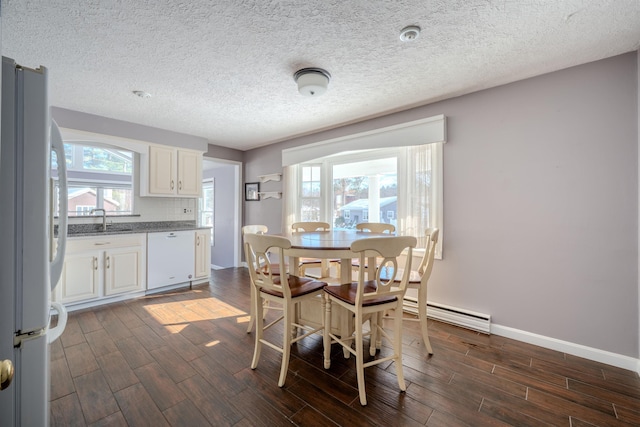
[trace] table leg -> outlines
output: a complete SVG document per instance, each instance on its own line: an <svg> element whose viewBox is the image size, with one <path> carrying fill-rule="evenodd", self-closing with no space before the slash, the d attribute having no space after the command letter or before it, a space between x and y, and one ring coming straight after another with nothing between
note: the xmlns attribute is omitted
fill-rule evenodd
<svg viewBox="0 0 640 427"><path fill-rule="evenodd" d="M289 267L290 275L297 276L299 276L299 257L295 256L290 256L289 259Z"/></svg>
<svg viewBox="0 0 640 427"><path fill-rule="evenodd" d="M351 283L352 279L351 261L350 257L346 259L341 259L340 278L340 283L342 284Z"/></svg>

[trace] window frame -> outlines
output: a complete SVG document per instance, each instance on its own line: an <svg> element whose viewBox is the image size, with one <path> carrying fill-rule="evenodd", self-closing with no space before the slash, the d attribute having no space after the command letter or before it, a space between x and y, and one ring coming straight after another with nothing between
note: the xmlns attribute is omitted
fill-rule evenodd
<svg viewBox="0 0 640 427"><path fill-rule="evenodd" d="M305 200L317 201L319 208L318 219L308 219L308 221L325 221L326 211L326 203L324 203L325 185L323 179L326 179L326 175L323 164L322 162L308 162L300 165L299 172L299 184L297 192L299 201L297 213L298 221L304 221L302 209L303 209ZM318 182L320 186L319 194L317 197L305 196L303 194L303 187L305 182L309 182L311 183ZM304 181L304 169L305 167L313 169L314 168L319 168L320 177L318 181L311 180L309 181ZM311 178L313 178L313 170L311 173Z"/></svg>
<svg viewBox="0 0 640 427"><path fill-rule="evenodd" d="M107 216L129 216L134 215L135 189L134 176L136 172L135 151L128 148L123 148L102 143L85 141L66 141L63 145L71 147L71 165L67 165L67 183L69 188L78 187L84 187L96 189L96 205L94 209L104 209L104 191L112 189L125 189L130 191L130 209L125 211L108 211ZM125 151L131 154L131 173L124 172L86 169L77 165L83 166L81 154L85 148L96 148L109 151ZM56 168L52 168L52 176L55 193L57 198L59 182L57 175L57 162L60 160L56 158ZM86 217L89 213L78 215L77 210L69 210L68 217ZM55 199L55 216L58 216L58 203Z"/></svg>
<svg viewBox="0 0 640 427"><path fill-rule="evenodd" d="M333 224L334 220L332 212L334 212L333 181L333 165L360 162L395 157L397 162L396 172L398 176L398 199L400 199L400 187L404 181L399 175L403 162L407 161L404 145L390 148L352 151L334 154L324 158L298 164L300 179L302 175L302 167L310 165L322 165L321 174L325 177L321 178L322 185L320 190L321 196L321 214L319 220ZM431 208L435 209L429 213L436 227L440 228L440 238L436 250L436 259L442 259L443 225L443 154L442 143L430 144L431 154L431 171L436 174L431 177L434 195L431 200ZM301 221L301 203L295 211L294 221ZM398 213L395 218L399 224L402 219L400 215L400 206L398 206ZM300 181L297 192L301 191L302 186ZM343 211L345 218L349 215L347 211ZM420 239L425 236L415 236Z"/></svg>
<svg viewBox="0 0 640 427"><path fill-rule="evenodd" d="M215 236L215 178L208 178L202 180L202 197L198 197L197 210L197 221L199 226L203 226L202 223L202 215L210 211L212 220L210 232L210 246L213 247L215 246L214 238ZM212 210L207 210L203 209L205 189L210 186L211 187L212 195L211 194L212 202Z"/></svg>

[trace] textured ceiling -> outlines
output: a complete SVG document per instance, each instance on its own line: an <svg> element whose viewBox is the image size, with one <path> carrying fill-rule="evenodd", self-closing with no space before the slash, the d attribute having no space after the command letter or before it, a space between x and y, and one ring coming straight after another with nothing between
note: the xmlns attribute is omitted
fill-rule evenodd
<svg viewBox="0 0 640 427"><path fill-rule="evenodd" d="M50 71L50 103L55 106L203 137L211 143L244 150L447 98L639 49L640 38L640 0L309 0L3 0L2 5L2 53L26 66L46 65ZM323 67L333 75L327 93L312 99L298 94L292 74L302 67ZM405 44L398 39L401 28L418 24L423 30L418 39ZM131 91L140 89L152 94L152 98L138 98Z"/></svg>

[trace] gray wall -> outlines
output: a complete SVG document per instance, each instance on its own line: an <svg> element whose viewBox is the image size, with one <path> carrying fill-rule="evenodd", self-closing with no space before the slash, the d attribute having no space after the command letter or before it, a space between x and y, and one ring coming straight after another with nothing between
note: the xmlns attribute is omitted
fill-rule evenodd
<svg viewBox="0 0 640 427"><path fill-rule="evenodd" d="M439 114L448 116L448 141L444 148L444 259L436 263L430 283L430 297L432 301L490 314L495 324L636 358L639 354L638 225L638 63L634 52L398 113L354 125L245 152L244 181L255 181L258 175L281 171L281 149ZM244 223L264 223L275 233L281 229L282 205L280 200L244 203Z"/></svg>
<svg viewBox="0 0 640 427"><path fill-rule="evenodd" d="M234 250L233 243L235 228L234 230L235 198L235 194L234 166L223 166L203 172L204 178L214 178L214 244L211 249L211 263L216 266L225 268L230 267L234 267Z"/></svg>
<svg viewBox="0 0 640 427"><path fill-rule="evenodd" d="M62 127L101 134L150 142L182 148L206 151L208 147L208 141L204 138L190 135L142 125L125 121L112 119L104 117L57 107L51 107L52 116L60 127Z"/></svg>

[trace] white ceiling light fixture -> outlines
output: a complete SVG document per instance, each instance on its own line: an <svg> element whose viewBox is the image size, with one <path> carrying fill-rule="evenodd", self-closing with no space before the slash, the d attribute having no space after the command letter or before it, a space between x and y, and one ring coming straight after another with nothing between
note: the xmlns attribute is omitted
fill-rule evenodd
<svg viewBox="0 0 640 427"><path fill-rule="evenodd" d="M294 79L298 86L299 93L306 96L318 96L326 92L331 76L326 70L319 68L303 68L294 73Z"/></svg>
<svg viewBox="0 0 640 427"><path fill-rule="evenodd" d="M400 40L404 42L409 42L414 40L418 38L421 31L421 28L417 26L408 26L401 30L400 35Z"/></svg>

